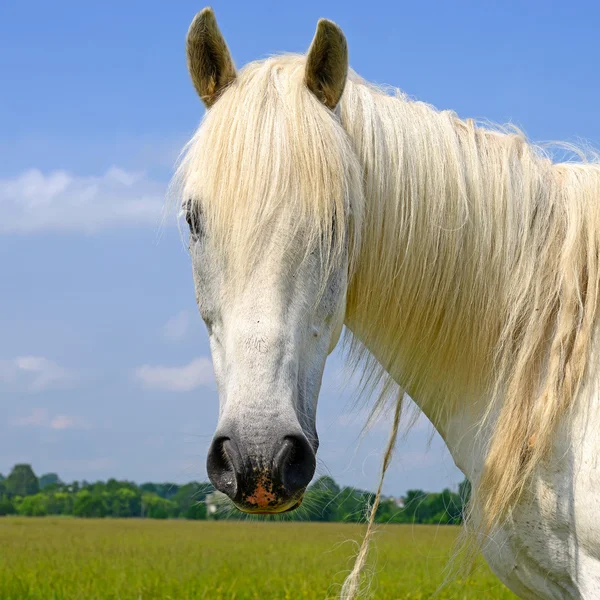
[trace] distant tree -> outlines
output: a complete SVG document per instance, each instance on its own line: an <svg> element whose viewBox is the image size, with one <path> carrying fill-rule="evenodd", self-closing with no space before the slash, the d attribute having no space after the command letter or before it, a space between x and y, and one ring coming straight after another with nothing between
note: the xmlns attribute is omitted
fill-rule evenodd
<svg viewBox="0 0 600 600"><path fill-rule="evenodd" d="M421 518L420 522L436 524L455 524L460 523L462 514L462 503L459 495L448 489L444 489L441 493L433 494L428 494L419 508L417 513Z"/></svg>
<svg viewBox="0 0 600 600"><path fill-rule="evenodd" d="M331 477L327 476L322 476L315 481L307 490L303 504L303 509L298 515L297 519L306 519L316 521L335 521L337 516L338 503L342 496L339 487Z"/></svg>
<svg viewBox="0 0 600 600"><path fill-rule="evenodd" d="M179 486L177 493L171 499L177 504L180 514L188 518L198 518L194 516L199 509L194 507L199 503L204 503L207 494L212 492L214 489L211 484L195 482Z"/></svg>
<svg viewBox="0 0 600 600"><path fill-rule="evenodd" d="M25 516L45 516L48 514L47 507L47 496L41 492L37 494L24 497L18 507L18 514Z"/></svg>
<svg viewBox="0 0 600 600"><path fill-rule="evenodd" d="M152 492L145 492L142 496L142 502L143 516L147 518L158 519L165 519L177 516L178 512L178 508L176 503L170 500L165 499Z"/></svg>
<svg viewBox="0 0 600 600"><path fill-rule="evenodd" d="M407 518L407 522L421 522L419 518L422 515L423 511L422 505L427 497L426 491L418 490L408 490L404 498L404 511Z"/></svg>
<svg viewBox="0 0 600 600"><path fill-rule="evenodd" d="M69 515L73 513L74 495L68 491L54 491L51 493L47 493L45 489L44 493L47 498L46 508L49 515Z"/></svg>
<svg viewBox="0 0 600 600"><path fill-rule="evenodd" d="M123 518L125 517L140 516L141 512L141 499L142 495L141 491L136 488L126 487L119 487L115 489L114 486L110 489L106 493L110 516Z"/></svg>
<svg viewBox="0 0 600 600"><path fill-rule="evenodd" d="M11 501L7 496L2 496L0 499L0 516L3 516L15 514L17 512L15 507Z"/></svg>
<svg viewBox="0 0 600 600"><path fill-rule="evenodd" d="M344 487L337 496L335 500L336 507L334 520L348 522L361 522L365 521L367 515L367 511L372 504L374 498L374 494L351 487ZM377 515L379 515L382 509L381 508Z"/></svg>
<svg viewBox="0 0 600 600"><path fill-rule="evenodd" d="M333 494L337 494L340 492L340 488L333 478L329 476L321 476L310 486L312 490L327 491Z"/></svg>
<svg viewBox="0 0 600 600"><path fill-rule="evenodd" d="M28 496L37 494L39 491L39 481L29 464L18 464L13 467L11 472L4 483L5 483L7 494L11 496Z"/></svg>
<svg viewBox="0 0 600 600"><path fill-rule="evenodd" d="M105 500L101 494L93 494L87 489L82 489L76 494L73 509L73 515L81 517L90 517L101 518L106 516L108 511Z"/></svg>
<svg viewBox="0 0 600 600"><path fill-rule="evenodd" d="M174 483L166 483L161 483L157 484L153 483L145 483L140 486L143 491L145 491L157 494L161 498L172 500L179 491L180 486Z"/></svg>
<svg viewBox="0 0 600 600"><path fill-rule="evenodd" d="M137 490L138 486L134 483L129 481L123 480L118 480L111 478L105 483L101 482L97 482L92 486L105 490L110 493L111 493L124 488L132 490Z"/></svg>
<svg viewBox="0 0 600 600"><path fill-rule="evenodd" d="M62 484L62 483L59 477L56 473L49 473L42 475L39 479L39 489L44 490L49 486L58 486Z"/></svg>
<svg viewBox="0 0 600 600"><path fill-rule="evenodd" d="M2 482L6 479L5 478L0 472L0 482Z"/></svg>
<svg viewBox="0 0 600 600"><path fill-rule="evenodd" d="M197 501L190 505L184 514L184 518L192 520L203 520L207 518L207 514L206 505L204 500L200 501Z"/></svg>

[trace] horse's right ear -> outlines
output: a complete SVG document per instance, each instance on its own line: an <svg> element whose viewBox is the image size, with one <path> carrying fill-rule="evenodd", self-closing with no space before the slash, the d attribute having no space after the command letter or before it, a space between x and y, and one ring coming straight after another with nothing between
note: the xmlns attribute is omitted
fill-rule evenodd
<svg viewBox="0 0 600 600"><path fill-rule="evenodd" d="M334 23L326 19L319 19L315 35L308 52L305 70L305 83L314 95L326 106L332 110L336 107L342 95L346 81L348 69L348 53L346 39L341 29Z"/></svg>
<svg viewBox="0 0 600 600"><path fill-rule="evenodd" d="M227 45L218 27L212 8L207 7L197 14L191 24L187 36L186 45L188 70L195 88L207 108L212 106L223 91L236 77L236 70Z"/></svg>

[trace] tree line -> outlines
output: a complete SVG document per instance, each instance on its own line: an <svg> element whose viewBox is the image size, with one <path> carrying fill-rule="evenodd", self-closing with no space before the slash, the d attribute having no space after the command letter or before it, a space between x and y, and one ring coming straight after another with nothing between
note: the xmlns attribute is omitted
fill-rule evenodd
<svg viewBox="0 0 600 600"><path fill-rule="evenodd" d="M171 483L145 483L141 484L113 479L91 483L86 481L65 483L54 472L37 477L30 465L17 464L6 478L0 474L0 516L11 515L36 516L59 515L93 518L142 518L165 519L173 518L192 519L237 519L245 518L217 493L210 483L192 482L182 485ZM377 522L403 523L460 524L470 493L470 483L465 479L459 486L458 493L447 489L439 493L427 493L421 490L410 490L401 498L382 498L376 517ZM340 487L331 477L322 476L308 488L301 509L285 515L285 520L334 521L361 522L365 520L367 510L374 498L374 493L350 487Z"/></svg>

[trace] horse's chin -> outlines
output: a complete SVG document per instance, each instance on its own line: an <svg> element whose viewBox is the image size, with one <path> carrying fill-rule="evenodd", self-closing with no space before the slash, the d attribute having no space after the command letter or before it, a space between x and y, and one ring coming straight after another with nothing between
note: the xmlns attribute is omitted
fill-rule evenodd
<svg viewBox="0 0 600 600"><path fill-rule="evenodd" d="M282 514L294 511L301 506L303 500L303 496L288 505L284 505L279 507L273 507L272 509L260 508L253 508L245 506L238 506L236 503L236 508L240 511L247 514L260 515L273 515Z"/></svg>

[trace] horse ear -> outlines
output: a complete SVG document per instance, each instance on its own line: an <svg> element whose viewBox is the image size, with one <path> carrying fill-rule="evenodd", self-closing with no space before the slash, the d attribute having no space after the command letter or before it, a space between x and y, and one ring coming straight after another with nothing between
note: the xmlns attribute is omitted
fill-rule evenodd
<svg viewBox="0 0 600 600"><path fill-rule="evenodd" d="M187 36L186 45L188 70L195 88L207 108L212 106L223 91L236 77L236 70L227 45L218 27L212 8L207 7L197 14L191 24Z"/></svg>
<svg viewBox="0 0 600 600"><path fill-rule="evenodd" d="M326 19L320 19L317 25L316 32L307 55L305 71L305 83L314 95L328 108L333 109L337 106L345 86L348 69L348 53L346 39L341 29L334 23Z"/></svg>

